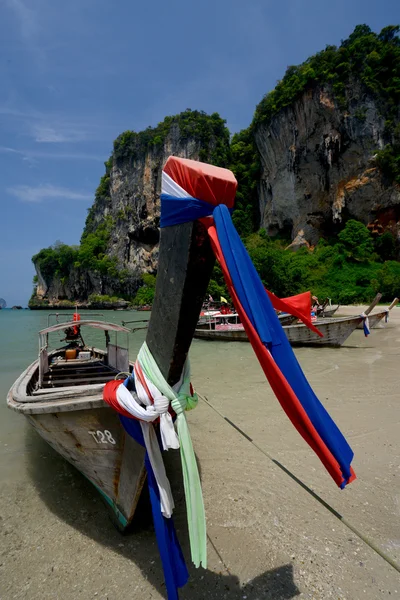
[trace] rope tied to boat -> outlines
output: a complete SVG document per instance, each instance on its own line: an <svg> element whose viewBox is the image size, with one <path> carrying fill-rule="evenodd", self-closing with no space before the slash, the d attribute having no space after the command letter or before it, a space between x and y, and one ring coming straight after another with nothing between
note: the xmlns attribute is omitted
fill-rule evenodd
<svg viewBox="0 0 400 600"><path fill-rule="evenodd" d="M388 323L389 319L390 310L387 307L385 310L385 323Z"/></svg>

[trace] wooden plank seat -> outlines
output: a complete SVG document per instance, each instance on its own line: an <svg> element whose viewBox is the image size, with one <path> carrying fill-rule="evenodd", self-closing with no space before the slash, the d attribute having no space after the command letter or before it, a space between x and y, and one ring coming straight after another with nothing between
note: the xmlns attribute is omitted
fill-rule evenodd
<svg viewBox="0 0 400 600"><path fill-rule="evenodd" d="M93 384L89 385L84 384L80 385L79 396L86 395L94 395L97 393L102 391L103 384L100 382L98 382ZM44 389L43 387L32 392L32 397L39 396L45 396L50 397L55 394L59 394L60 390L59 388L50 388ZM72 391L76 396L76 386L63 386L62 391L63 393L67 394Z"/></svg>
<svg viewBox="0 0 400 600"><path fill-rule="evenodd" d="M86 360L71 359L67 361L63 359L52 363L49 366L49 368L57 369L62 368L79 368L82 366L94 366L104 364L104 360L99 358L94 359Z"/></svg>
<svg viewBox="0 0 400 600"><path fill-rule="evenodd" d="M117 373L117 371L113 369L103 367L93 371L88 372L84 371L78 370L71 372L47 372L44 376L44 380L49 379L61 379L59 380L74 378L84 379L85 378L96 377L102 375L110 375L115 376Z"/></svg>
<svg viewBox="0 0 400 600"><path fill-rule="evenodd" d="M104 364L105 363L100 363L96 365L88 365L86 366L82 365L78 367L75 365L71 367L55 367L57 368L50 367L47 373L81 373L83 372L88 373L92 373L99 370L109 371L113 371L118 372L114 368Z"/></svg>
<svg viewBox="0 0 400 600"><path fill-rule="evenodd" d="M88 376L87 374L82 377L75 377L68 379L45 379L43 382L43 388L56 387L63 387L67 385L88 385L98 383L105 383L115 378L115 373L101 373Z"/></svg>
<svg viewBox="0 0 400 600"><path fill-rule="evenodd" d="M103 376L110 376L115 377L117 374L117 372L113 370L103 370L89 373L83 372L78 373L50 374L46 374L43 381L63 381L69 379L90 379L94 377L97 378Z"/></svg>

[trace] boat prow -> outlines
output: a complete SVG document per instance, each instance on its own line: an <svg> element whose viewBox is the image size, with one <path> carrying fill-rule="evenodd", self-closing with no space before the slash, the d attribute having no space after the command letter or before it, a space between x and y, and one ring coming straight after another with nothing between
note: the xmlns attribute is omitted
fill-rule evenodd
<svg viewBox="0 0 400 600"><path fill-rule="evenodd" d="M97 321L82 321L76 312L72 322L58 323L39 332L39 357L18 378L8 393L7 402L9 408L23 414L43 439L94 484L110 508L113 521L122 530L128 527L133 517L146 476L143 447L124 431L117 412L111 409L103 400L103 388L106 383L118 377L124 379L133 371L134 363L129 361L128 335L132 330L119 325ZM166 380L172 385L178 381L187 356L215 260L203 225L195 222L170 227L162 232L160 244L159 265L155 300L147 333L146 342ZM82 326L104 331L106 340L106 350L85 346L81 334ZM65 345L50 352L48 342L50 333L65 332ZM126 335L126 345L110 342L110 332Z"/></svg>
<svg viewBox="0 0 400 600"><path fill-rule="evenodd" d="M72 464L96 486L105 501L112 509L113 520L120 530L124 530L132 520L145 479L144 458L144 449L125 433L116 413L105 404L102 398L104 383L118 376L119 367L127 356L125 349L108 343L107 351L93 349L85 351L83 359L64 360L66 349L59 349L47 354L45 348L41 348L40 358L33 363L21 374L8 393L7 402L9 408L24 415L39 434L52 448ZM114 324L103 324L99 327L114 329ZM125 370L133 368L133 364L126 361ZM128 331L125 327L118 331ZM38 382L42 376L41 386ZM62 324L66 327L71 324Z"/></svg>
<svg viewBox="0 0 400 600"><path fill-rule="evenodd" d="M304 324L296 324L283 326L283 329L292 346L323 346L340 347L363 320L362 316L351 317L318 319L314 324L322 333L324 337L319 337L316 333L312 331ZM244 328L237 330L227 330L209 329L196 329L194 337L198 339L220 341L249 341Z"/></svg>

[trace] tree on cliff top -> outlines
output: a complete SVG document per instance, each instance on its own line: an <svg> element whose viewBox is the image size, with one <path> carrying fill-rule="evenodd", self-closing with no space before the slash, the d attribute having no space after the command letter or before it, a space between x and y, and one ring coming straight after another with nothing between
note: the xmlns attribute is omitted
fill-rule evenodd
<svg viewBox="0 0 400 600"><path fill-rule="evenodd" d="M386 116L398 118L398 108L400 100L400 41L398 37L400 26L392 25L386 27L377 35L366 25L357 25L348 39L342 41L340 47L328 46L322 51L312 56L299 66L290 66L282 79L272 91L266 95L256 108L253 124L268 123L273 115L289 105L308 88L317 85L331 84L338 105L343 106L346 102L347 87L353 79L359 79L368 91L380 99L382 108Z"/></svg>
<svg viewBox="0 0 400 600"><path fill-rule="evenodd" d="M223 167L227 167L230 159L229 139L230 135L225 122L217 112L209 115L202 111L188 109L177 115L167 117L155 127L149 127L142 132L125 131L114 141L114 157L115 161L128 160L134 160L150 151L163 150L164 142L174 126L178 128L179 136L182 141L189 140L194 140L199 143L200 147L199 157L201 161L211 163Z"/></svg>

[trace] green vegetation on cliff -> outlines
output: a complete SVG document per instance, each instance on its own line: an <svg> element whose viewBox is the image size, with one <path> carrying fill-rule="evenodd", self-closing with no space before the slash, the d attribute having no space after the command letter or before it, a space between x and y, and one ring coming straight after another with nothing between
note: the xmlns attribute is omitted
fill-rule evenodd
<svg viewBox="0 0 400 600"><path fill-rule="evenodd" d="M56 277L63 283L66 281L70 274L72 268L95 272L112 277L118 277L118 272L116 259L112 258L107 255L107 247L113 225L113 221L110 217L106 217L103 222L94 233L89 233L83 237L80 246L70 246L58 241L53 245L42 250L32 257L32 261L40 271L44 279L47 283Z"/></svg>
<svg viewBox="0 0 400 600"><path fill-rule="evenodd" d="M46 282L55 276L61 280L69 276L71 267L78 258L79 248L80 247L67 245L59 241L58 241L50 247L42 249L37 254L32 257L32 261L39 269L41 274Z"/></svg>
<svg viewBox="0 0 400 600"><path fill-rule="evenodd" d="M358 25L348 39L344 40L340 46L327 46L326 49L312 56L299 66L290 66L276 88L265 96L256 109L254 124L270 121L273 115L288 106L308 88L314 85L331 85L338 103L344 105L346 101L346 87L356 80L361 81L365 88L379 99L386 116L389 111L393 118L398 118L398 108L400 100L400 42L398 35L400 26L387 26L377 35L366 25Z"/></svg>
<svg viewBox="0 0 400 600"><path fill-rule="evenodd" d="M382 150L377 152L377 163L381 171L388 183L394 182L400 185L400 124L398 124L393 128L392 143L387 144Z"/></svg>
<svg viewBox="0 0 400 600"><path fill-rule="evenodd" d="M399 36L400 26L391 25L384 28L379 34L375 33L366 25L357 25L348 39L344 40L339 47L331 46L309 58L302 65L288 67L283 79L279 82L273 91L269 92L257 106L252 125L252 129L263 123L268 124L273 116L286 107L290 106L304 91L318 85L331 85L338 107L346 109L353 84L357 81L361 82L365 90L376 98L381 112L385 119L386 147L377 153L378 164L390 184L394 181L400 184L400 131L398 123L399 119L400 91L400 41ZM365 119L365 114L360 114L359 119Z"/></svg>
<svg viewBox="0 0 400 600"><path fill-rule="evenodd" d="M103 212L104 214L107 209L111 207L110 176L113 158L112 155L105 163L106 173L101 178L100 183L95 193L94 203L89 209L81 239L81 243L87 235L91 233L94 233L99 226L99 223L96 223L95 218L96 213Z"/></svg>
<svg viewBox="0 0 400 600"><path fill-rule="evenodd" d="M355 220L349 220L337 239L329 240L321 239L314 249L302 248L295 252L284 248L290 241L273 240L262 230L249 236L245 241L250 256L263 282L268 289L281 297L289 296L309 290L320 298L330 297L335 302L344 303L369 302L378 290L383 294L383 301L391 301L400 291L400 263L395 260L397 248L393 235L388 232L374 239L367 227ZM216 298L227 293L220 268L216 267L208 292Z"/></svg>
<svg viewBox="0 0 400 600"><path fill-rule="evenodd" d="M201 161L210 163L227 168L230 159L229 152L229 131L226 126L226 121L222 119L217 112L207 116L206 112L187 109L187 110L177 115L167 117L155 127L149 127L142 132L126 131L119 136L114 143L114 157L116 161L127 160L134 161L137 157L142 156L151 150L162 149L165 140L175 126L181 141L193 140L199 143L201 148L199 157Z"/></svg>
<svg viewBox="0 0 400 600"><path fill-rule="evenodd" d="M232 218L237 230L242 237L246 237L251 233L259 229L260 219L257 188L260 172L260 162L258 153L256 149L253 136L249 128L233 135L231 142L231 161L230 168L233 172L238 182L238 188L235 203L235 207Z"/></svg>
<svg viewBox="0 0 400 600"><path fill-rule="evenodd" d="M152 305L153 303L155 294L156 276L154 275L144 273L142 276L142 284L132 302L133 306L139 306Z"/></svg>

